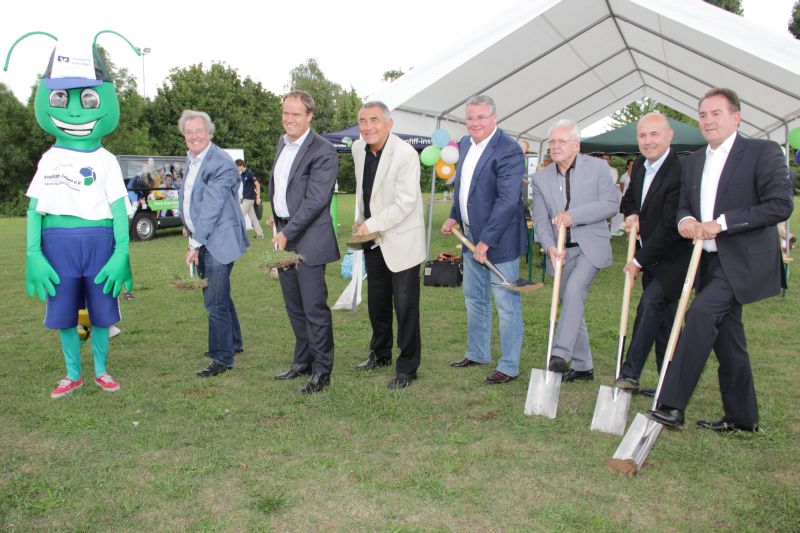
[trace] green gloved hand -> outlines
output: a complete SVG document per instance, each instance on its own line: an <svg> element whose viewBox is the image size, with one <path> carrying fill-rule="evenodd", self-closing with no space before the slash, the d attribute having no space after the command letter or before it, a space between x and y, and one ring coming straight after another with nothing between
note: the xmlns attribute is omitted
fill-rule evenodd
<svg viewBox="0 0 800 533"><path fill-rule="evenodd" d="M53 297L56 293L55 285L60 284L60 279L55 271L42 253L38 252L33 254L29 253L26 260L26 280L25 282L27 295L32 298L36 292L40 300L45 301L47 295Z"/></svg>
<svg viewBox="0 0 800 533"><path fill-rule="evenodd" d="M113 227L115 242L115 249L112 255L94 279L94 283L99 284L104 283L103 294L111 294L116 298L122 290L123 284L127 291L132 290L132 274L128 250L129 242L129 229L125 199L120 198L111 204L111 209L113 217Z"/></svg>
<svg viewBox="0 0 800 533"><path fill-rule="evenodd" d="M123 284L129 292L132 287L132 275L128 253L120 253L115 251L94 279L94 283L99 284L105 283L103 289L104 294L112 293L115 298L120 294Z"/></svg>
<svg viewBox="0 0 800 533"><path fill-rule="evenodd" d="M37 199L31 198L27 212L27 235L26 258L26 278L25 282L27 295L32 298L36 292L40 300L45 301L46 295L55 296L56 292L55 286L61 282L57 274L41 251L42 214L36 213Z"/></svg>

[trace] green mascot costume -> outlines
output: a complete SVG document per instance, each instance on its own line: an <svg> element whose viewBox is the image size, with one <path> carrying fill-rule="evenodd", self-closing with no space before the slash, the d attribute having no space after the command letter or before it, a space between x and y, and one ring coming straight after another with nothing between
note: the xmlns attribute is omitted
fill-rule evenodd
<svg viewBox="0 0 800 533"><path fill-rule="evenodd" d="M118 297L123 287L131 291L132 279L129 257L128 213L130 205L119 165L113 155L101 146L102 138L116 129L119 122L120 109L115 87L96 47L97 37L103 33L117 33L106 30L98 33L92 42L62 40L42 32L32 32L18 39L11 48L6 59L5 69L15 45L30 35L46 35L58 41L35 96L35 115L40 128L55 136L56 142L42 157L26 195L30 198L27 216L26 289L29 296L46 300L45 327L59 330L67 374L52 392L50 397L59 398L82 386L79 334L76 329L79 309L87 308L92 321L91 343L94 359L95 383L104 391L118 391L119 385L106 370L109 341L109 327L120 320Z"/></svg>

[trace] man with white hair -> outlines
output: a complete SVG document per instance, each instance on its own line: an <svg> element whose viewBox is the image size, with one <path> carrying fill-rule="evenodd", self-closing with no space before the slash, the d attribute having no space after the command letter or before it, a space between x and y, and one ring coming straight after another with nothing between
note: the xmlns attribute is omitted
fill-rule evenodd
<svg viewBox="0 0 800 533"><path fill-rule="evenodd" d="M560 294L561 312L554 337L549 370L563 373L562 379L566 382L593 379L593 365L587 328L583 317L585 301L594 278L599 270L612 265L611 236L606 220L619 210L620 190L609 178L608 166L605 161L580 154L580 133L576 123L561 119L550 128L548 135L552 163L532 177L533 204L532 216L540 241L550 260L547 269L552 275L557 259L563 264ZM568 230L564 251L559 252L557 246L558 227L563 223Z"/></svg>

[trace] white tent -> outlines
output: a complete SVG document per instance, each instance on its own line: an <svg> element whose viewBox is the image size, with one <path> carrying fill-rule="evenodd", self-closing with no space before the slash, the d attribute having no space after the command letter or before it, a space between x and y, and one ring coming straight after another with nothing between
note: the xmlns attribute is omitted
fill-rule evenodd
<svg viewBox="0 0 800 533"><path fill-rule="evenodd" d="M767 30L741 17L699 0L523 0L483 26L483 32L451 47L406 74L372 98L384 101L393 111L395 129L424 136L443 126L456 138L464 133L464 101L473 94L486 93L496 100L499 126L511 135L539 143L545 139L548 126L558 118L571 118L586 127L633 101L648 96L690 116L695 116L698 99L712 86L734 88L742 100L742 132L749 136L770 138L784 144L788 130L800 124L800 41Z"/></svg>

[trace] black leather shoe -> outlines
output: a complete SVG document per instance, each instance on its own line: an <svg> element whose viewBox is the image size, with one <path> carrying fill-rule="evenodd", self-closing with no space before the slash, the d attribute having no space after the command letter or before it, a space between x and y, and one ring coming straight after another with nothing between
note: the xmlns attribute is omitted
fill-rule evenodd
<svg viewBox="0 0 800 533"><path fill-rule="evenodd" d="M390 390L396 390L404 388L410 385L413 380L416 379L416 375L407 374L403 373L397 373L388 381L387 386Z"/></svg>
<svg viewBox="0 0 800 533"><path fill-rule="evenodd" d="M288 370L275 375L275 379L280 380L289 380L294 379L302 375L311 373L311 365L306 363L300 364L292 364Z"/></svg>
<svg viewBox="0 0 800 533"><path fill-rule="evenodd" d="M640 395L648 397L652 397L651 398L655 396L656 389L640 389L639 392Z"/></svg>
<svg viewBox="0 0 800 533"><path fill-rule="evenodd" d="M704 429L709 429L716 432L729 433L738 431L755 432L759 431L758 424L751 426L745 426L726 421L723 419L716 421L700 420L697 422L697 426Z"/></svg>
<svg viewBox="0 0 800 533"><path fill-rule="evenodd" d="M566 373L562 374L562 382L585 381L589 381L593 380L593 369L582 371L571 369Z"/></svg>
<svg viewBox="0 0 800 533"><path fill-rule="evenodd" d="M634 394L639 391L639 381L635 379L626 377L621 375L615 382L615 386L620 389L624 390L629 391Z"/></svg>
<svg viewBox="0 0 800 533"><path fill-rule="evenodd" d="M200 377L209 377L216 376L225 372L233 369L233 367L222 364L216 361L212 361L207 367L203 369L196 372L196 375Z"/></svg>
<svg viewBox="0 0 800 533"><path fill-rule="evenodd" d="M657 409L648 411L647 416L651 419L672 428L680 430L685 429L684 422L684 410L672 408L663 404Z"/></svg>
<svg viewBox="0 0 800 533"><path fill-rule="evenodd" d="M366 360L359 364L354 367L355 369L360 370L371 370L377 368L390 366L392 362L391 357L387 358L378 356L373 352L371 352Z"/></svg>
<svg viewBox="0 0 800 533"><path fill-rule="evenodd" d="M465 357L461 359L450 363L450 366L456 368L464 368L468 367L482 365L486 363L480 363L469 359Z"/></svg>
<svg viewBox="0 0 800 533"><path fill-rule="evenodd" d="M316 393L321 391L330 384L330 373L323 374L321 373L313 373L304 386L300 388L299 392L309 394Z"/></svg>
<svg viewBox="0 0 800 533"><path fill-rule="evenodd" d="M548 370L555 372L565 373L569 371L569 366L566 360L560 357L552 356L549 365Z"/></svg>

